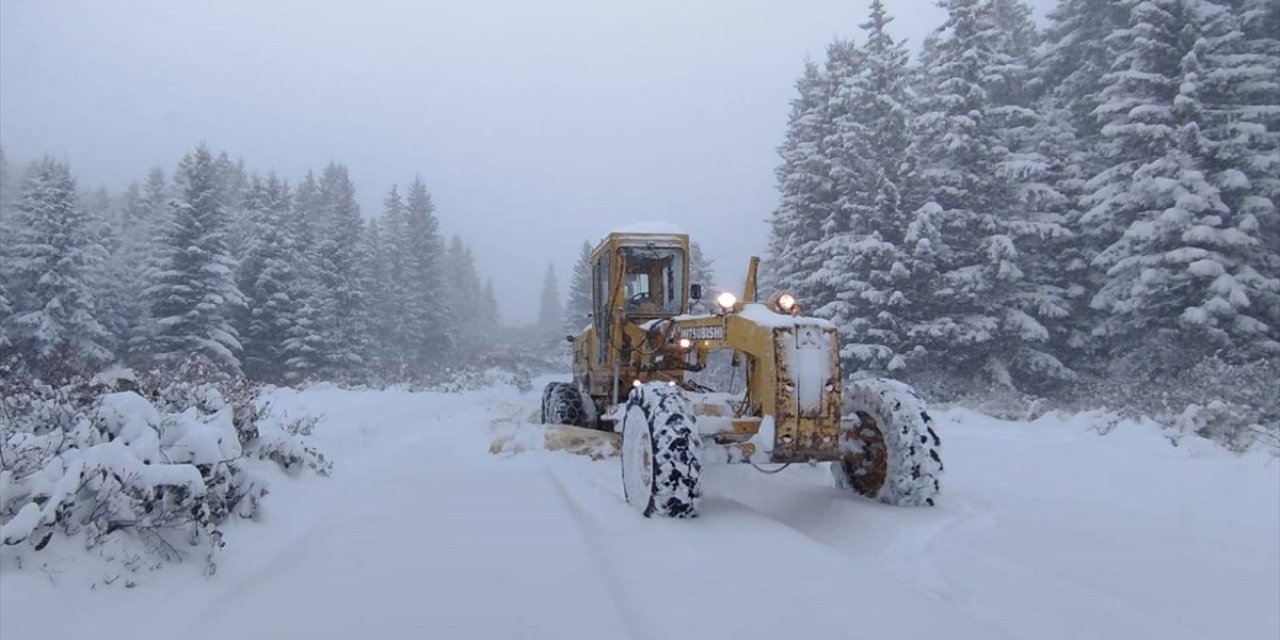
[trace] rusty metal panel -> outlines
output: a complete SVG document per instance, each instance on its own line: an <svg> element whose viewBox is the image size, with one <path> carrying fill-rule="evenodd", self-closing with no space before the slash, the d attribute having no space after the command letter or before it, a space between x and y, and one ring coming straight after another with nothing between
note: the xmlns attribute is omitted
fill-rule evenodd
<svg viewBox="0 0 1280 640"><path fill-rule="evenodd" d="M780 462L829 461L839 458L840 378L838 339L834 329L809 326L774 328L774 358L776 370L775 397L775 441L771 459ZM821 357L821 363L811 360L815 354ZM805 354L806 348L814 351Z"/></svg>

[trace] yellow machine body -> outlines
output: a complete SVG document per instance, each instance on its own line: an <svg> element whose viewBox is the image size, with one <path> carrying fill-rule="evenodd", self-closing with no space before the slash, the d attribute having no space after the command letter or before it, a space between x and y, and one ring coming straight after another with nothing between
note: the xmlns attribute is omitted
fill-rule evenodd
<svg viewBox="0 0 1280 640"><path fill-rule="evenodd" d="M800 315L797 304L783 310L777 302L757 302L756 280L757 258L751 259L742 297L728 306L712 300L712 313L690 315L695 283L690 283L689 237L678 233L610 233L592 252L592 313L589 326L572 339L574 380L584 398L591 397L600 428L611 429L634 384L664 382L683 387L693 403L708 462L805 462L838 460L841 428L841 380L838 333L830 322ZM709 390L689 380L688 374L707 367L709 353L732 350L735 373L744 379L743 392L727 394Z"/></svg>

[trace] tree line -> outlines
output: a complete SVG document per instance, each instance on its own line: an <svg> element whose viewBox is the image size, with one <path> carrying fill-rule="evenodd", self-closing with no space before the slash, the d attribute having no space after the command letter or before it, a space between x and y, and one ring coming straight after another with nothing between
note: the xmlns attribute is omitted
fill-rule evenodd
<svg viewBox="0 0 1280 640"><path fill-rule="evenodd" d="M5 370L53 381L90 373L115 362L142 369L172 369L191 357L204 358L228 374L281 385L323 380L357 383L429 380L447 370L466 369L499 319L491 282L482 283L471 252L457 236L445 244L430 192L420 178L387 192L380 217L366 220L356 201L356 190L344 165L332 163L292 184L275 174L257 175L202 144L183 158L170 178L159 167L117 194L79 189L67 163L46 157L20 171L8 166L0 149L0 353Z"/></svg>
<svg viewBox="0 0 1280 640"><path fill-rule="evenodd" d="M874 0L860 40L837 40L828 47L824 64L807 62L797 83L777 172L780 200L772 216L766 275L772 287L793 290L812 312L837 322L845 342L843 360L848 371L939 381L937 389L1014 388L1052 395L1083 389L1085 380L1171 380L1204 366L1271 366L1280 359L1280 2L1276 0L1061 0L1042 30L1021 0L944 0L947 20L926 39L917 60L886 31L891 19L882 1Z"/></svg>

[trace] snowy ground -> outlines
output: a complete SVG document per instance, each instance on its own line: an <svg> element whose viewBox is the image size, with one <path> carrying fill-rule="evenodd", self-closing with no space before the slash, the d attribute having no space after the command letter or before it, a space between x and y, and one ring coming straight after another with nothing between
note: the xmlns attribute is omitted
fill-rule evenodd
<svg viewBox="0 0 1280 640"><path fill-rule="evenodd" d="M509 431L536 407L538 395L504 388L458 394L317 390L279 393L280 407L325 415L315 439L337 463L333 478L277 479L262 522L231 526L218 575L206 580L189 566L141 575L137 588L91 586L96 565L59 558L49 572L34 568L0 574L0 638L280 638L791 638L1218 638L1274 640L1280 635L1280 467L1266 455L1236 457L1200 442L1173 448L1151 428L1125 424L1100 437L1085 417L1009 424L960 410L939 414L947 466L942 507L900 510L842 494L831 487L825 468L793 468L772 477L739 467L710 469L701 518L693 521L645 521L623 502L616 458L602 461L546 450L501 457L488 453L496 432Z"/></svg>

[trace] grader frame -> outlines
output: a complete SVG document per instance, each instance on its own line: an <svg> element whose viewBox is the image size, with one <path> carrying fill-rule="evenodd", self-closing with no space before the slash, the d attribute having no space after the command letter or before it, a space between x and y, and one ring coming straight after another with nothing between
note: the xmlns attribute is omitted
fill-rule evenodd
<svg viewBox="0 0 1280 640"><path fill-rule="evenodd" d="M932 505L939 490L941 444L922 401L911 388L893 380L871 379L847 382L842 379L839 336L833 323L803 315L794 297L783 291L766 302L758 301L758 258L751 258L741 300L727 291L717 296L711 313L692 314L690 304L702 297L699 285L689 283L689 239L684 233L627 231L610 233L592 252L592 312L589 324L573 342L573 383L551 382L543 393L542 421L557 428L621 433L620 452L625 499L645 516L690 517L697 514L702 463L830 463L836 486L894 505ZM746 381L742 393L721 393L703 386L687 374L706 369L711 353L730 350L735 371Z"/></svg>
<svg viewBox="0 0 1280 640"><path fill-rule="evenodd" d="M832 461L840 458L841 378L836 328L827 321L806 317L778 308L777 302L757 302L758 258L751 258L742 298L729 306L716 305L717 312L699 315L688 314L699 285L689 283L689 241L686 235L655 233L611 233L593 250L593 313L591 325L579 336L574 336L574 381L584 396L589 396L605 429L618 417L614 409L624 403L633 387L652 382L670 383L689 391L710 458L731 462L787 462ZM686 373L705 369L711 352L730 350L745 369L745 395L732 401L686 381ZM636 295L627 286L630 276L660 285L649 290L677 304L627 305ZM641 268L632 265L647 253L669 259L648 259ZM667 286L679 287L677 292L665 291Z"/></svg>

